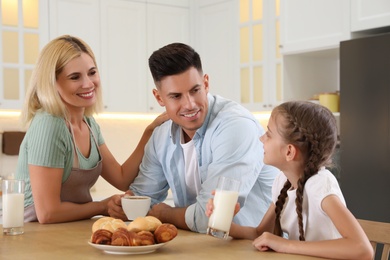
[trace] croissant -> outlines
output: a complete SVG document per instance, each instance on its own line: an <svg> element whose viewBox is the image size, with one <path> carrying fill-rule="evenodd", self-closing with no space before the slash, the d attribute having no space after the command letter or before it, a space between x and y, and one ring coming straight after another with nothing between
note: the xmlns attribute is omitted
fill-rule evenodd
<svg viewBox="0 0 390 260"><path fill-rule="evenodd" d="M166 223L164 223L157 227L157 228L154 232L154 236L157 243L164 243L169 241L176 237L178 232L176 227L172 224Z"/></svg>
<svg viewBox="0 0 390 260"><path fill-rule="evenodd" d="M111 240L111 245L118 246L132 246L136 244L136 240L135 242L136 237L136 233L134 232L129 231L125 228L118 228L113 234Z"/></svg>
<svg viewBox="0 0 390 260"><path fill-rule="evenodd" d="M152 245L155 244L155 239L153 234L149 231L141 231L136 234L135 245L138 246Z"/></svg>
<svg viewBox="0 0 390 260"><path fill-rule="evenodd" d="M113 234L111 231L104 229L98 229L92 234L91 241L92 243L99 244L110 245L111 243L111 239Z"/></svg>

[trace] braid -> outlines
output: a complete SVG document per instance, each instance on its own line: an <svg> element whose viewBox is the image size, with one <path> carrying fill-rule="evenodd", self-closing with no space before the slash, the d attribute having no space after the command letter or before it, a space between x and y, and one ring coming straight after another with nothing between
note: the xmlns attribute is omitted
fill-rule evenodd
<svg viewBox="0 0 390 260"><path fill-rule="evenodd" d="M309 153L308 161L304 168L303 175L298 181L298 186L296 192L296 198L295 202L296 206L296 212L298 216L299 234L299 241L305 241L305 235L303 227L303 217L302 212L303 198L304 188L306 183L309 178L318 172L317 165L321 158L319 158L321 153L319 146L318 137L317 133L311 134L305 127L300 127L299 130L300 134L302 135L300 139L305 141L308 145L307 149Z"/></svg>
<svg viewBox="0 0 390 260"><path fill-rule="evenodd" d="M296 192L296 198L295 202L296 206L296 212L298 216L299 236L299 240L301 241L305 241L305 236L303 228L303 219L302 210L303 194L304 186L306 181L304 177L302 178L300 178L298 182L298 186Z"/></svg>
<svg viewBox="0 0 390 260"><path fill-rule="evenodd" d="M287 192L290 187L291 187L291 183L287 180L284 185L278 197L278 199L276 203L275 204L275 211L276 215L275 222L274 234L280 236L283 234L280 222L280 218L281 212L285 203L286 199L288 196Z"/></svg>

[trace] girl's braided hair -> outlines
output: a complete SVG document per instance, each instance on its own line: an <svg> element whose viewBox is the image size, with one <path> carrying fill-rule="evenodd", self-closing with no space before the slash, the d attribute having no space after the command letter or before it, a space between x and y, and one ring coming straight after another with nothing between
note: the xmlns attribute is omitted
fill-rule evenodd
<svg viewBox="0 0 390 260"><path fill-rule="evenodd" d="M278 132L284 139L287 144L292 144L302 153L304 160L304 168L303 173L298 182L298 186L296 190L296 211L298 216L299 232L301 241L305 241L305 236L303 228L302 205L304 188L306 181L312 176L318 173L321 167L330 165L333 153L335 149L337 141L337 127L336 120L331 111L323 106L305 101L294 101L290 102L285 102L273 109L272 116L275 120ZM287 180L278 197L275 210L276 217L274 234L282 236L282 231L280 223L281 212L287 197L287 190L291 187L291 183Z"/></svg>

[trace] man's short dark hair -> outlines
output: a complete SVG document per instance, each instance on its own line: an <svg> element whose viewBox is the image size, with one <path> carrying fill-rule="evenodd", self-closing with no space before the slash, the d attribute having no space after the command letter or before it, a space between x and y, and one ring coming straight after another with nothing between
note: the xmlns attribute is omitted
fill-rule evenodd
<svg viewBox="0 0 390 260"><path fill-rule="evenodd" d="M191 47L185 44L181 43L172 43L153 52L149 59L149 66L154 82L159 82L165 77L182 73L192 67L196 68L202 74L202 66L200 57L198 53Z"/></svg>

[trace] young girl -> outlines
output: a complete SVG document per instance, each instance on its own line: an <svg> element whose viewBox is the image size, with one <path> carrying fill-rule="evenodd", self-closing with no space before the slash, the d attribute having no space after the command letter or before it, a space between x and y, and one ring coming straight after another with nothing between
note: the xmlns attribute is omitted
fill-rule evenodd
<svg viewBox="0 0 390 260"><path fill-rule="evenodd" d="M335 118L329 110L322 106L307 102L286 102L273 109L266 132L260 139L264 146L264 163L275 166L281 170L279 176L275 179L272 190L272 202L266 214L257 228L240 226L233 222L230 231L230 235L235 238L254 239L253 244L259 251L273 250L278 252L316 256L337 259L373 259L373 249L366 235L353 215L347 208L341 191L337 181L331 172L324 168L330 164L337 140L337 128ZM211 199L207 205L206 215L210 216L213 209L213 204ZM235 211L239 210L238 204Z"/></svg>

